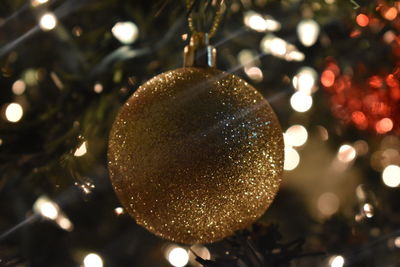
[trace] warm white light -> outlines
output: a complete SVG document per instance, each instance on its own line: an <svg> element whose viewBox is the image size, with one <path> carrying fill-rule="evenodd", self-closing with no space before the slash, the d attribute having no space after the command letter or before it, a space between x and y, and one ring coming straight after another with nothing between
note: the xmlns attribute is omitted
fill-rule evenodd
<svg viewBox="0 0 400 267"><path fill-rule="evenodd" d="M345 262L345 260L343 256L339 255L335 256L332 256L329 262L330 266L333 267L343 267Z"/></svg>
<svg viewBox="0 0 400 267"><path fill-rule="evenodd" d="M305 19L300 22L297 26L297 33L300 40L303 45L308 47L313 45L316 41L318 37L320 30L318 23L311 19Z"/></svg>
<svg viewBox="0 0 400 267"><path fill-rule="evenodd" d="M368 203L365 203L363 206L363 211L366 217L369 218L373 217L374 213L374 209L372 205Z"/></svg>
<svg viewBox="0 0 400 267"><path fill-rule="evenodd" d="M394 240L394 243L395 247L400 248L400 235L398 238L397 236Z"/></svg>
<svg viewBox="0 0 400 267"><path fill-rule="evenodd" d="M48 2L48 0L31 0L31 2L32 6L36 7L37 6Z"/></svg>
<svg viewBox="0 0 400 267"><path fill-rule="evenodd" d="M272 55L283 56L286 54L287 50L287 43L283 39L276 37L275 38L271 40L270 45L270 50L272 54Z"/></svg>
<svg viewBox="0 0 400 267"><path fill-rule="evenodd" d="M12 86L12 92L16 95L21 95L25 92L26 86L24 81L22 80L18 80L14 82Z"/></svg>
<svg viewBox="0 0 400 267"><path fill-rule="evenodd" d="M126 22L120 22L116 23L112 29L112 32L115 38L119 40L121 43L126 44L130 44L134 42L138 38L139 32L138 27L132 22L128 21Z"/></svg>
<svg viewBox="0 0 400 267"><path fill-rule="evenodd" d="M211 254L210 252L205 246L201 245L192 245L190 249L189 258L190 264L194 266L199 267L203 266L203 265L196 261L196 256L200 257L205 260L210 260L211 258Z"/></svg>
<svg viewBox="0 0 400 267"><path fill-rule="evenodd" d="M287 146L296 146L296 147L304 145L308 138L308 133L305 127L301 125L293 125L287 129L284 136L285 144Z"/></svg>
<svg viewBox="0 0 400 267"><path fill-rule="evenodd" d="M298 165L300 161L300 157L298 153L294 148L290 147L285 147L284 152L284 170L289 171L294 170Z"/></svg>
<svg viewBox="0 0 400 267"><path fill-rule="evenodd" d="M85 155L87 152L87 142L85 141L75 150L74 155L74 156L79 157Z"/></svg>
<svg viewBox="0 0 400 267"><path fill-rule="evenodd" d="M292 96L290 100L290 103L293 109L298 112L304 112L308 111L311 107L313 102L311 96L301 91L296 91Z"/></svg>
<svg viewBox="0 0 400 267"><path fill-rule="evenodd" d="M326 192L321 195L318 199L318 203L317 204L319 212L325 216L330 216L337 212L339 208L340 204L340 200L339 199L335 194L328 192Z"/></svg>
<svg viewBox="0 0 400 267"><path fill-rule="evenodd" d="M114 211L116 215L120 215L124 213L124 209L122 207L118 207L114 209Z"/></svg>
<svg viewBox="0 0 400 267"><path fill-rule="evenodd" d="M13 123L17 122L22 118L23 114L23 110L21 105L17 103L11 103L6 107L5 112L5 116L8 121Z"/></svg>
<svg viewBox="0 0 400 267"><path fill-rule="evenodd" d="M383 181L386 186L391 187L398 187L400 184L400 167L396 165L389 165L383 170L382 177Z"/></svg>
<svg viewBox="0 0 400 267"><path fill-rule="evenodd" d="M265 18L261 15L253 11L250 11L245 13L244 18L244 24L250 28L254 30L259 32L272 31L276 31L280 29L281 28L281 24L277 21L270 17Z"/></svg>
<svg viewBox="0 0 400 267"><path fill-rule="evenodd" d="M317 75L316 71L312 68L308 67L304 67L300 69L298 73L294 76L292 81L294 88L307 94L311 94L315 85L315 80L316 82Z"/></svg>
<svg viewBox="0 0 400 267"><path fill-rule="evenodd" d="M238 60L241 65L245 67L249 67L260 64L259 63L257 56L256 58L256 53L251 50L246 49L242 49L238 54Z"/></svg>
<svg viewBox="0 0 400 267"><path fill-rule="evenodd" d="M43 216L52 220L54 220L58 217L59 213L59 209L58 205L46 197L42 196L35 201L33 208L35 212L40 214Z"/></svg>
<svg viewBox="0 0 400 267"><path fill-rule="evenodd" d="M103 261L102 259L99 255L94 253L91 253L86 255L83 261L84 265L84 267L102 267L103 265Z"/></svg>
<svg viewBox="0 0 400 267"><path fill-rule="evenodd" d="M259 81L258 82L263 80L263 74L260 68L256 67L248 67L250 68L245 68L245 72L248 77L255 81Z"/></svg>
<svg viewBox="0 0 400 267"><path fill-rule="evenodd" d="M60 227L61 228L67 231L72 231L73 229L73 225L69 219L62 215L61 215L56 218L56 222Z"/></svg>
<svg viewBox="0 0 400 267"><path fill-rule="evenodd" d="M42 30L47 31L51 30L55 28L57 24L57 20L54 14L52 13L45 13L40 19L39 24Z"/></svg>
<svg viewBox="0 0 400 267"><path fill-rule="evenodd" d="M303 61L305 58L304 52L303 54L302 52L295 50L288 52L285 57L287 59L285 60L292 61Z"/></svg>
<svg viewBox="0 0 400 267"><path fill-rule="evenodd" d="M99 93L101 93L103 91L103 87L102 84L98 83L97 82L94 86L94 92Z"/></svg>
<svg viewBox="0 0 400 267"><path fill-rule="evenodd" d="M338 160L344 163L347 163L355 159L355 158L357 154L355 148L352 146L347 144L343 144L345 145L340 146L337 156Z"/></svg>
<svg viewBox="0 0 400 267"><path fill-rule="evenodd" d="M181 267L185 266L188 262L189 261L189 257L188 252L184 249L180 247L173 247L169 252L167 257L170 264L176 267Z"/></svg>

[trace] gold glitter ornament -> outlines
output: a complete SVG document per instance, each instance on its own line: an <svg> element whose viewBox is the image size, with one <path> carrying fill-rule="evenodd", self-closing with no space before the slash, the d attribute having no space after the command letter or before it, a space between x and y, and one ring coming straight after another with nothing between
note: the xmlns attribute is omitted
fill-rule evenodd
<svg viewBox="0 0 400 267"><path fill-rule="evenodd" d="M276 116L268 103L259 92L247 83L234 75L212 68L185 67L160 74L143 84L128 100L121 109L114 123L110 134L108 155L111 181L117 195L128 213L141 225L158 236L177 242L190 244L214 242L232 234L237 230L245 228L261 216L271 203L278 190L283 166L283 135Z"/></svg>

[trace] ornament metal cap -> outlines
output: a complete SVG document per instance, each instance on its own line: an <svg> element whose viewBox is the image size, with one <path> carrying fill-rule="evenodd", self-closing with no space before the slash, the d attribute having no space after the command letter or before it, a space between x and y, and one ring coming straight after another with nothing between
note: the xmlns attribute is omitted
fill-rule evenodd
<svg viewBox="0 0 400 267"><path fill-rule="evenodd" d="M216 50L213 46L209 45L209 38L208 33L198 32L192 34L190 39L190 43L184 48L184 67L200 67L204 68L209 67L216 67Z"/></svg>

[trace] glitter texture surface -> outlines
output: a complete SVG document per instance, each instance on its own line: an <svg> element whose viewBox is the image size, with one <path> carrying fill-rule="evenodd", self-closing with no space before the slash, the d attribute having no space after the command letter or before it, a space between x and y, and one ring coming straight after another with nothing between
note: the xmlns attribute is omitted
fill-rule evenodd
<svg viewBox="0 0 400 267"><path fill-rule="evenodd" d="M283 165L283 135L275 114L261 94L240 78L213 68L182 68L163 73L153 78L141 86L122 107L111 130L108 150L110 176L115 191L126 210L141 225L160 237L187 244L214 242L232 234L237 230L245 228L261 216L271 203L279 188Z"/></svg>

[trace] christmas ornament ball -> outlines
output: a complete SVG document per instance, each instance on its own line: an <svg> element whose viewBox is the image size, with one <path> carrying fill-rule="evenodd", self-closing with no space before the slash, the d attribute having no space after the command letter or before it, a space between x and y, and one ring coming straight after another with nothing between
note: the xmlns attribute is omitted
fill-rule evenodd
<svg viewBox="0 0 400 267"><path fill-rule="evenodd" d="M110 134L108 155L110 176L114 190L128 213L141 225L158 236L177 242L190 244L215 242L249 225L262 215L271 203L279 188L283 164L283 135L278 121L273 111L261 94L240 78L213 68L202 68L188 67L165 72L151 79L141 86L122 107L114 123Z"/></svg>

